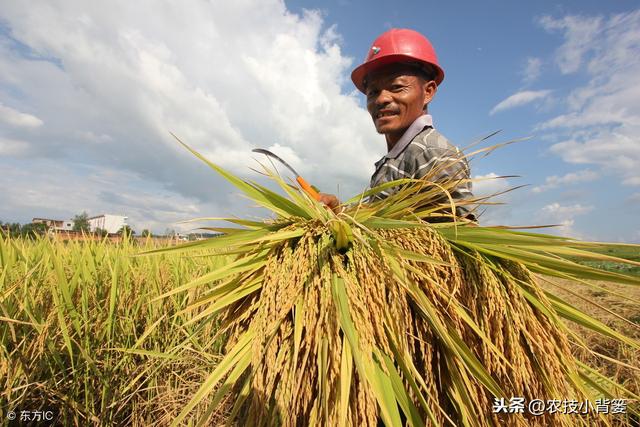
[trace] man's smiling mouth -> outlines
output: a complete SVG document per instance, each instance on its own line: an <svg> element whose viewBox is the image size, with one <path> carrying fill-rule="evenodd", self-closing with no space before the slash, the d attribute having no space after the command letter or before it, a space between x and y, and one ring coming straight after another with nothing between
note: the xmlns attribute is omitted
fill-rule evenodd
<svg viewBox="0 0 640 427"><path fill-rule="evenodd" d="M376 119L383 117L385 117L398 114L394 111L379 111L376 115Z"/></svg>

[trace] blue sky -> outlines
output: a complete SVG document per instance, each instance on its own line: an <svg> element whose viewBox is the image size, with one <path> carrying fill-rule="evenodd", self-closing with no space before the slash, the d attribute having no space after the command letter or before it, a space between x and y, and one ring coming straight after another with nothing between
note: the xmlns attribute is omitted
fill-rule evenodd
<svg viewBox="0 0 640 427"><path fill-rule="evenodd" d="M490 143L531 136L530 140L506 147L471 164L473 176L520 175L506 180L486 180L475 186L483 195L525 183L529 185L500 198L508 204L487 209L483 224L565 224L553 232L586 239L639 242L640 234L640 8L632 1L516 2L499 1L467 2L246 1L233 5L195 0L172 6L168 3L117 1L108 7L62 0L57 7L9 0L0 12L0 193L0 220L25 222L36 216L68 218L81 211L127 214L135 230L177 228L176 221L202 216L261 215L227 185L195 161L167 135L171 130L216 162L244 176L251 176L251 147L272 147L322 189L346 198L366 186L374 161L384 154L384 138L376 134L349 76L377 35L391 27L413 28L425 34L433 43L447 76L430 108L437 128L460 147L495 130L502 130Z"/></svg>

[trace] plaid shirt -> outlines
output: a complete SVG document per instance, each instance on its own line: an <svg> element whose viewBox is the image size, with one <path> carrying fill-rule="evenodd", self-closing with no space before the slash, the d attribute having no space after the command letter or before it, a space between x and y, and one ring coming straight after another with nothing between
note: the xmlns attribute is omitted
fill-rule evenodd
<svg viewBox="0 0 640 427"><path fill-rule="evenodd" d="M372 188L390 181L405 178L421 179L435 167L440 167L439 171L432 181L441 182L450 179L467 179L471 176L467 160L455 161L463 156L458 148L450 144L446 138L433 128L431 115L423 115L414 121L401 138L387 154L375 164L376 169L371 179L370 187ZM471 198L473 196L471 182L464 182L457 185L450 193L454 201ZM374 195L372 199L384 199L397 189L391 188ZM459 216L467 216L469 210L467 206L458 206L457 210ZM452 163L446 167L442 167L442 162Z"/></svg>

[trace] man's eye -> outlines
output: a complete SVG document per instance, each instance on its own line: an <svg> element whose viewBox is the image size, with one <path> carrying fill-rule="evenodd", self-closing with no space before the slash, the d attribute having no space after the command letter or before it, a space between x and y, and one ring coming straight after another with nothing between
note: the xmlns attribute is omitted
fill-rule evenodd
<svg viewBox="0 0 640 427"><path fill-rule="evenodd" d="M404 86L402 85L392 85L391 89L394 91L398 91L404 88Z"/></svg>

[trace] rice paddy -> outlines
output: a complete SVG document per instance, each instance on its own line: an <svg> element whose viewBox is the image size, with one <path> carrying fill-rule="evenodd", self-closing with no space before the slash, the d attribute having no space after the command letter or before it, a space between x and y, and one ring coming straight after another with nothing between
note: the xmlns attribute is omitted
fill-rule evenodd
<svg viewBox="0 0 640 427"><path fill-rule="evenodd" d="M51 408L62 425L202 425L471 426L564 426L631 425L638 420L637 354L640 349L633 316L640 303L630 290L640 289L639 277L587 265L596 260L639 267L640 263L609 254L632 246L592 243L498 227L479 227L449 215L449 222L430 223L456 209L442 197L456 182L429 185L427 181L400 180L390 184L400 189L385 201L362 203L364 198L381 187L355 197L334 213L267 171L286 195L235 177L193 152L258 204L275 214L261 222L229 218L234 228L209 228L226 233L221 237L170 247L135 247L130 243L29 241L0 239L0 338L3 418L9 411ZM496 399L520 398L526 400L592 402L601 399L629 401L627 412L613 416L601 412L532 414L525 411L495 411ZM603 297L622 297L630 310L619 313L581 292L589 310L574 303L580 296L576 283ZM595 306L622 323L625 329L590 310ZM617 352L593 351L599 339Z"/></svg>
<svg viewBox="0 0 640 427"><path fill-rule="evenodd" d="M162 254L155 257L132 257L145 247L95 242L59 242L4 239L0 241L0 253L2 262L0 295L2 352L0 365L2 416L14 409L53 409L62 425L168 425L176 418L223 356L223 340L216 337L218 323L207 318L190 326L186 324L195 317L193 312L180 312L199 295L188 291L157 300L158 296L225 263L220 257L183 257L178 255ZM593 348L640 368L638 353L583 329L580 333ZM617 308L628 318L637 319L640 313L634 305L583 285L561 281L564 286L574 286L581 295ZM576 350L581 360L595 362L603 372L638 392L640 388L633 371ZM221 404L208 419L209 425L217 425L229 415L229 405ZM205 414L205 403L191 413L194 420ZM618 292L623 285L602 284ZM187 336L192 337L188 345L182 343ZM635 329L627 325L630 335ZM609 316L608 323L618 319ZM588 310L588 303L579 306Z"/></svg>
<svg viewBox="0 0 640 427"><path fill-rule="evenodd" d="M209 372L219 361L222 341L216 337L217 322L189 323L194 313L179 313L185 305L197 298L200 291L186 292L162 299L156 297L205 272L224 264L225 257L185 257L166 255L154 257L134 257L142 248L125 242L121 244L91 241L11 240L0 238L0 414L4 423L9 412L52 410L59 425L165 425L175 418Z"/></svg>
<svg viewBox="0 0 640 427"><path fill-rule="evenodd" d="M1 239L0 244L1 268L0 277L0 345L1 411L4 420L8 411L52 409L61 425L168 425L178 416L223 357L224 340L216 335L220 324L216 317L206 317L189 325L199 311L182 311L206 290L186 290L161 299L156 298L195 278L226 264L228 260L221 256L197 257L163 254L151 257L134 257L136 253L153 247L95 242L63 242ZM590 347L634 366L636 370L603 360L575 347L574 352L579 359L597 365L599 370L637 393L640 389L635 373L640 367L638 352L583 328L577 332L588 341ZM559 280L563 286L571 286L581 295L619 310L625 317L637 320L640 310L628 301L567 280ZM197 405L184 423L188 424L206 416L207 425L221 425L229 416L232 406L224 400L211 415L206 413L207 401ZM591 310L593 314L608 316L606 324L624 323L610 315ZM625 285L599 283L611 290L625 291ZM638 338L637 328L626 325L628 334ZM583 302L579 307L589 311L589 304ZM397 317L401 314L395 308L391 315ZM638 299L640 291L631 295Z"/></svg>

